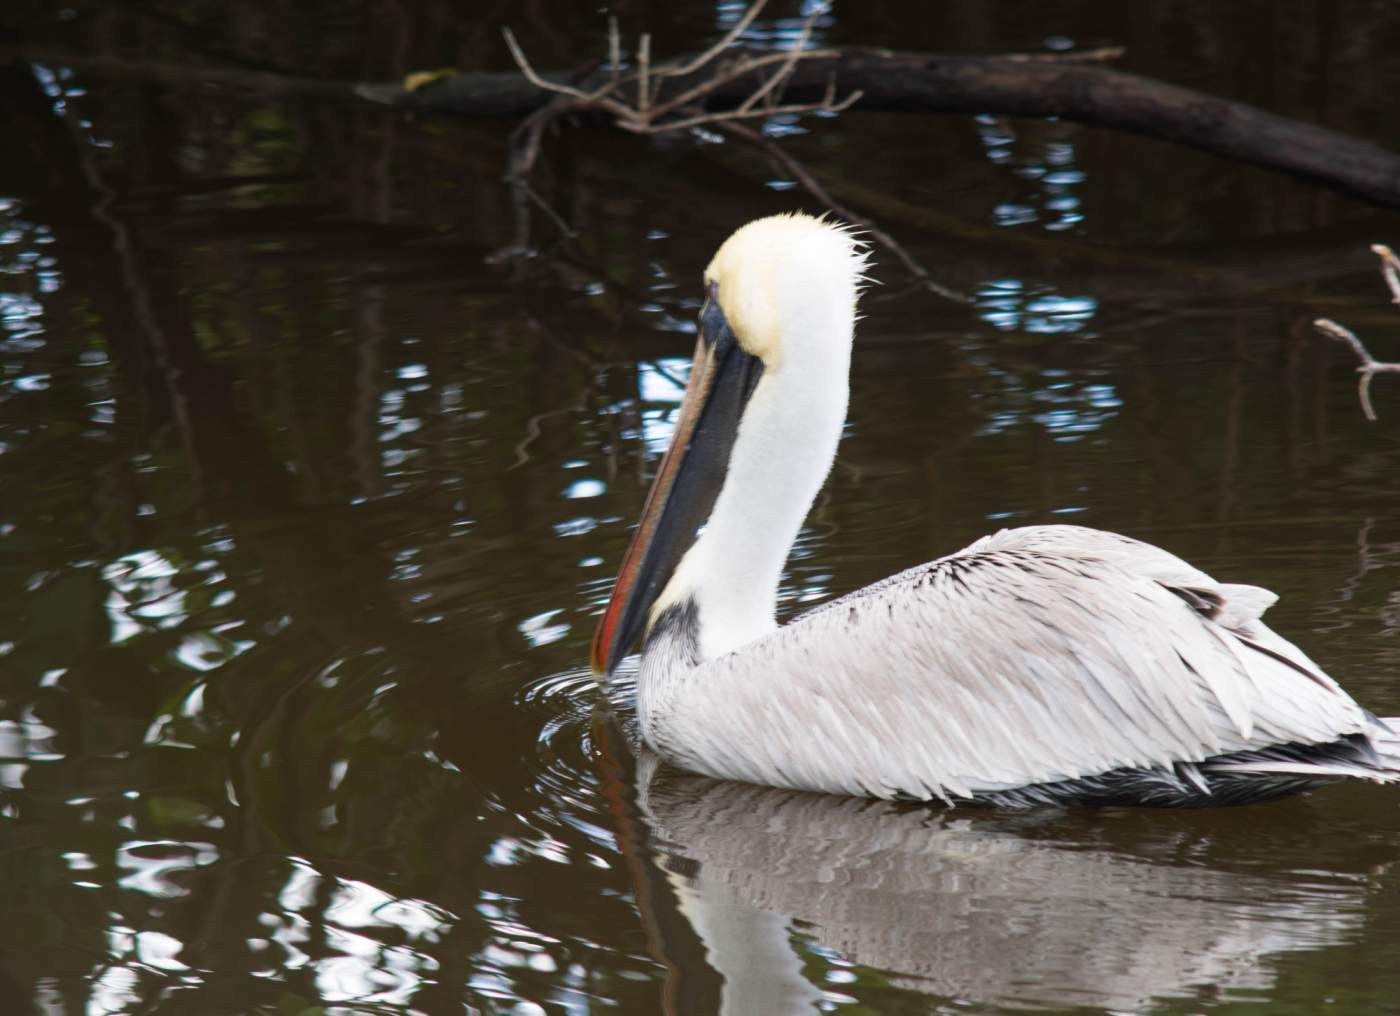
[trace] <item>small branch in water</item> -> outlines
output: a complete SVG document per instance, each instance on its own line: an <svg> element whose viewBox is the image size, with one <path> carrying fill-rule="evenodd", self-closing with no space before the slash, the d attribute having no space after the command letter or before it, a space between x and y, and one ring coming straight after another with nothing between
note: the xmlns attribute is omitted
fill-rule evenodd
<svg viewBox="0 0 1400 1016"><path fill-rule="evenodd" d="M1369 391L1372 378L1376 373L1392 372L1400 373L1400 362L1391 362L1379 361L1374 358L1355 334L1343 326L1328 319L1319 319L1314 322L1314 327L1324 334L1348 345L1362 363L1356 369L1359 374L1358 393L1362 409L1368 420L1375 422L1378 418L1371 401Z"/></svg>
<svg viewBox="0 0 1400 1016"><path fill-rule="evenodd" d="M1358 384L1358 394L1362 409L1367 419L1374 423L1378 418L1370 398L1370 383L1376 373L1400 373L1400 362L1377 361L1357 336L1349 329L1329 319L1318 319L1313 322L1315 328L1323 334L1349 346L1360 361L1360 365L1356 369L1360 376ZM1388 246L1376 244L1370 248L1381 260L1381 272L1394 303L1400 306L1400 261Z"/></svg>
<svg viewBox="0 0 1400 1016"><path fill-rule="evenodd" d="M532 188L525 184L525 192L527 197L548 216L562 235L568 239L575 239L578 235L555 209L551 206Z"/></svg>
<svg viewBox="0 0 1400 1016"><path fill-rule="evenodd" d="M1400 306L1400 260L1389 247L1381 244L1371 245L1371 250L1381 258L1382 264L1381 271L1392 297L1392 303Z"/></svg>

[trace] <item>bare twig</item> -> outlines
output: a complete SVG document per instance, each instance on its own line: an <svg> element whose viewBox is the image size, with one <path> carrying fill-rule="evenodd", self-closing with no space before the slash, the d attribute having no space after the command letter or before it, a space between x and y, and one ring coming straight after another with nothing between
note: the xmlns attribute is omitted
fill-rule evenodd
<svg viewBox="0 0 1400 1016"><path fill-rule="evenodd" d="M634 71L624 74L621 69L621 42L616 18L609 19L607 76L593 92L539 75L509 28L502 28L503 37L519 72L531 85L551 94L550 101L527 117L513 134L507 177L517 218L517 237L509 250L521 256L528 252L528 206L532 203L542 208L566 237L575 235L566 223L526 182L539 157L545 129L566 113L603 113L612 117L615 126L634 133L652 135L784 114L843 111L862 96L858 90L837 102L833 79L818 102L782 104L778 99L800 60L836 56L835 50L807 50L817 19L829 9L821 2L808 13L790 50L743 58L716 69L680 94L658 102L664 80L698 72L713 63L753 22L767 0L756 0L720 40L695 57L676 63L653 64L650 33L640 35ZM771 66L775 68L761 77L737 108L721 112L705 111L702 101L715 90ZM623 93L635 89L630 103Z"/></svg>
<svg viewBox="0 0 1400 1016"><path fill-rule="evenodd" d="M527 177L537 160L544 132L560 111L558 107L566 104L557 96L550 103L533 113L520 123L512 133L512 142L508 178Z"/></svg>
<svg viewBox="0 0 1400 1016"><path fill-rule="evenodd" d="M610 83L612 87L616 89L621 70L621 56L620 31L616 15L609 17L609 61Z"/></svg>
<svg viewBox="0 0 1400 1016"><path fill-rule="evenodd" d="M511 190L513 215L515 220L515 234L511 245L504 250L512 259L524 258L530 252L529 239L530 228L529 205L533 203L544 211L566 239L573 239L577 234L553 208L529 186L529 177L540 152L544 132L564 109L573 107L576 100L566 94L558 94L547 104L527 117L513 132L506 180Z"/></svg>
<svg viewBox="0 0 1400 1016"><path fill-rule="evenodd" d="M545 79L536 72L509 28L503 26L502 35L520 72L531 84L543 90L571 97L581 108L596 107L619 116L629 116L631 111L623 105L607 97L613 90L616 84L611 82L590 93L570 85Z"/></svg>
<svg viewBox="0 0 1400 1016"><path fill-rule="evenodd" d="M797 38L788 51L788 57L771 77L761 85L741 104L740 109L746 112L751 109L761 100L766 100L771 95L775 100L790 77L794 68L805 52L817 19L829 10L827 3L818 3L804 20ZM834 96L834 83L828 89L822 104L828 104ZM774 105L774 101L767 104Z"/></svg>
<svg viewBox="0 0 1400 1016"><path fill-rule="evenodd" d="M814 176L796 159L762 134L738 123L720 121L716 125L719 130L761 149L784 171L793 177L802 187L834 213L870 235L875 241L895 254L908 270L930 292L959 303L972 303L968 295L941 285L888 234L869 220L836 202Z"/></svg>
<svg viewBox="0 0 1400 1016"><path fill-rule="evenodd" d="M1400 373L1400 363L1379 361L1375 360L1357 336L1348 329L1328 319L1317 319L1313 324L1320 332L1349 346L1362 363L1356 369L1360 376L1358 384L1358 394L1363 411L1367 419L1374 422L1378 419L1371 401L1369 392L1371 380L1376 373L1391 372Z"/></svg>
<svg viewBox="0 0 1400 1016"><path fill-rule="evenodd" d="M561 234L568 239L575 239L578 235L555 209L530 187L526 183L525 188L526 196L549 217Z"/></svg>
<svg viewBox="0 0 1400 1016"><path fill-rule="evenodd" d="M684 119L657 124L636 124L624 122L618 126L636 133L651 134L661 133L694 127L717 126L732 121L754 118L754 111L742 108L714 113L703 113ZM765 118L780 114L795 114L811 112L818 109L823 112L834 113L843 111L859 100L863 93L855 92L839 102L825 101L819 105L807 104L795 104L783 106L768 106L760 112Z"/></svg>
<svg viewBox="0 0 1400 1016"><path fill-rule="evenodd" d="M1371 245L1371 250L1381 258L1382 264L1381 271L1392 297L1392 303L1400 305L1400 261L1389 247L1381 244Z"/></svg>
<svg viewBox="0 0 1400 1016"><path fill-rule="evenodd" d="M581 100L588 100L589 94L571 86L549 81L543 78L535 71L509 27L502 27L502 34L513 59L523 76L532 84L541 89L568 95Z"/></svg>
<svg viewBox="0 0 1400 1016"><path fill-rule="evenodd" d="M509 472L527 464L530 460L529 448L542 434L541 424L547 419L564 414L582 412L585 408L581 399L574 404L536 414L530 417L526 422L526 432L524 438L512 447L516 457L513 462L505 471Z"/></svg>
<svg viewBox="0 0 1400 1016"><path fill-rule="evenodd" d="M1391 372L1400 374L1400 362L1378 361L1373 357L1359 338L1349 329L1329 319L1318 319L1313 322L1316 329L1325 335L1349 346L1361 363L1356 369L1360 377L1358 384L1358 395L1365 417L1373 422L1378 419L1370 398L1370 384L1374 374ZM1381 272L1394 304L1400 305L1400 261L1388 246L1376 243L1370 248L1381 260Z"/></svg>
<svg viewBox="0 0 1400 1016"><path fill-rule="evenodd" d="M640 37L638 52L637 91L636 113L639 118L645 118L651 105L651 99L649 87L651 37L650 33L643 33Z"/></svg>
<svg viewBox="0 0 1400 1016"><path fill-rule="evenodd" d="M766 5L767 0L755 0L748 8L738 22L715 44L688 61L657 70L661 76L684 76L694 72L707 64L738 40L756 18Z"/></svg>
<svg viewBox="0 0 1400 1016"><path fill-rule="evenodd" d="M823 59L837 56L839 51L823 49L819 50L794 51L770 54L738 61L724 68L677 96L655 107L652 112L653 117L659 117L683 107L696 105L699 99L761 68L774 64L786 65L802 59ZM821 103L811 104L806 108L814 111L821 108Z"/></svg>
<svg viewBox="0 0 1400 1016"><path fill-rule="evenodd" d="M616 125L634 133L653 134L683 130L708 124L713 116L731 119L768 117L778 113L840 112L861 96L857 93L837 103L832 88L819 102L781 105L775 101L799 61L834 57L837 51L806 49L817 20L828 9L824 3L814 7L805 19L793 46L783 52L742 59L716 70L699 83L666 100L658 102L662 80L691 74L714 62L747 29L767 1L757 0L719 41L694 58L671 64L654 64L651 51L651 35L642 34L639 41L635 71L627 75L620 72L620 43L615 20L609 23L608 80L592 92L542 77L533 67L509 27L501 30L509 51L520 72L532 86L573 100L565 104L551 104L549 116L554 118L566 112L603 112L612 116ZM777 68L758 83L737 109L722 113L707 113L699 103L713 91L772 64ZM635 96L631 104L622 98L623 87L635 84ZM534 158L512 160L519 167L533 166ZM537 133L521 136L523 140L538 140Z"/></svg>

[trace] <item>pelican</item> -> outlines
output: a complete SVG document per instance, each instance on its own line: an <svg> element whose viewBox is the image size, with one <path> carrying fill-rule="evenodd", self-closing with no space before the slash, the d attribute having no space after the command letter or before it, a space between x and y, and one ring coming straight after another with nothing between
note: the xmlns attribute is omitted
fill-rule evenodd
<svg viewBox="0 0 1400 1016"><path fill-rule="evenodd" d="M846 415L856 307L869 259L849 228L803 214L756 219L731 235L708 265L695 356L676 425L592 644L592 667L606 680L637 641L643 641L635 702L641 734L651 749L682 768L718 778L795 789L898 800L1024 807L1045 803L1187 806L1232 804L1284 796L1344 777L1400 781L1400 719L1381 720L1359 705L1322 669L1260 620L1277 596L1260 587L1219 582L1166 551L1123 535L1056 524L1003 530L960 550L819 606L780 627L775 618L780 571L831 465Z"/></svg>

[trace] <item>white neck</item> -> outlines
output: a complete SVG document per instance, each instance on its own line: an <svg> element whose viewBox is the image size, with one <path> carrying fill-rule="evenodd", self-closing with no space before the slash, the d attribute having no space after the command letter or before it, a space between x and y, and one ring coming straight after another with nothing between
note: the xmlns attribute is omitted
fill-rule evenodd
<svg viewBox="0 0 1400 1016"><path fill-rule="evenodd" d="M707 660L722 656L774 630L778 589L784 565L803 522L831 468L847 410L849 365L854 308L852 300L835 315L805 314L794 325L805 330L800 349L765 371L747 406L731 454L725 481L705 530L682 561L658 602L658 607L690 598L697 604L701 658Z"/></svg>

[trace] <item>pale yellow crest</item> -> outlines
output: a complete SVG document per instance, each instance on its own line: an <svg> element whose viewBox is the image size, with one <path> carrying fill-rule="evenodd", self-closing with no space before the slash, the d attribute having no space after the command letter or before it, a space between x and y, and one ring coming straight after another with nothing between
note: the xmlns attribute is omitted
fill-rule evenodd
<svg viewBox="0 0 1400 1016"><path fill-rule="evenodd" d="M719 304L740 345L750 354L760 357L770 370L781 361L784 307L790 301L803 299L803 291L820 292L825 286L849 287L854 293L868 264L863 245L846 225L798 212L780 214L752 221L735 231L718 250L705 272L705 282L716 284Z"/></svg>

